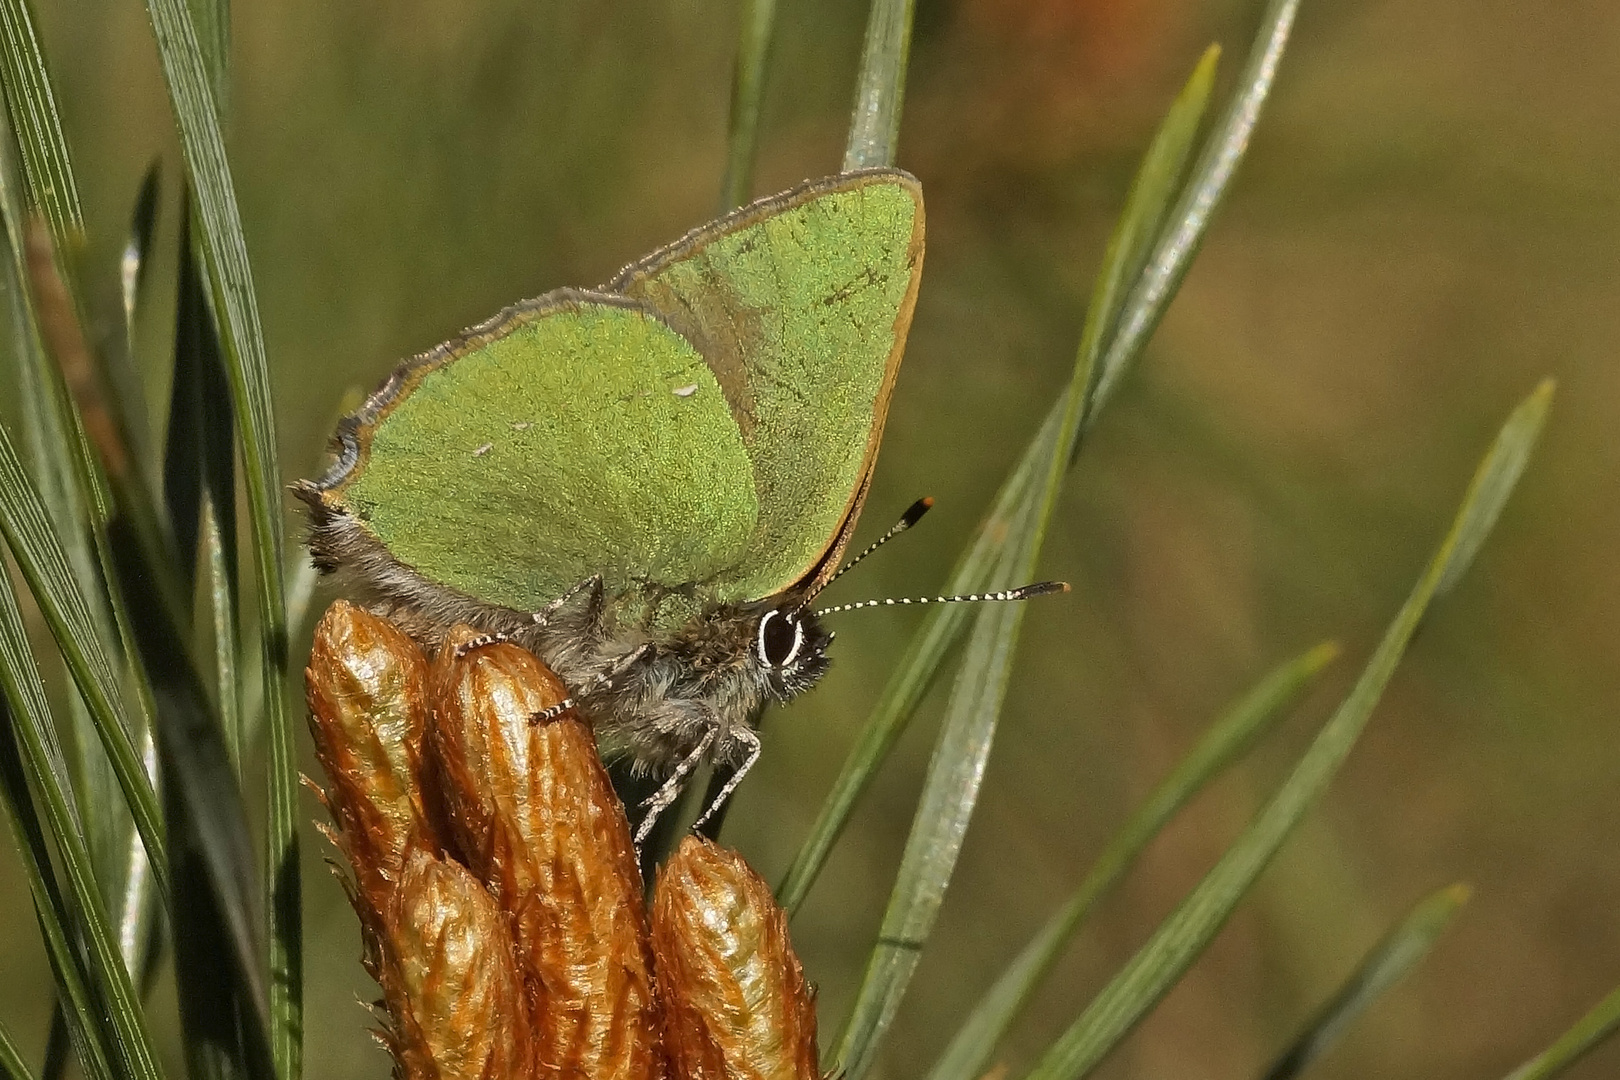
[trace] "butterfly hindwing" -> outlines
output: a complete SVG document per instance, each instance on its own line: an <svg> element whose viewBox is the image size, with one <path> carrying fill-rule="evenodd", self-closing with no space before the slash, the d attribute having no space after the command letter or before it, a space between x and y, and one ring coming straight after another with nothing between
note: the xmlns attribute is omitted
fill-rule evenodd
<svg viewBox="0 0 1620 1080"><path fill-rule="evenodd" d="M919 184L907 173L883 168L815 181L744 208L631 265L608 288L647 303L695 346L717 378L752 463L760 515L745 558L715 582L717 600L739 602L762 598L825 575L848 538L874 461L915 300L923 256L923 211Z"/></svg>
<svg viewBox="0 0 1620 1080"><path fill-rule="evenodd" d="M625 594L644 584L685 586L719 577L744 560L757 531L758 505L750 459L713 374L692 346L649 309L621 297L562 291L522 304L400 369L347 429L343 461L314 491L327 518L354 534L337 540L354 545L379 544L389 557L434 585L518 612L536 610L592 574L601 574L609 593Z"/></svg>

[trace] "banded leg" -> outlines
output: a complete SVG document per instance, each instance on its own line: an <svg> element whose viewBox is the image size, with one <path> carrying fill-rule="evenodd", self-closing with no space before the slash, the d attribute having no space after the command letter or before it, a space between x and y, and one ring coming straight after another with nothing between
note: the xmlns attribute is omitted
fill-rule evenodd
<svg viewBox="0 0 1620 1080"><path fill-rule="evenodd" d="M455 653L456 659L461 659L473 652L488 646L509 641L511 637L502 633L486 633L471 639L458 646Z"/></svg>
<svg viewBox="0 0 1620 1080"><path fill-rule="evenodd" d="M653 652L654 646L649 641L617 660L604 670L593 675L588 683L579 691L578 696L586 697L607 689L622 675Z"/></svg>
<svg viewBox="0 0 1620 1080"><path fill-rule="evenodd" d="M692 825L692 829L695 833L722 808L747 773L756 763L761 755L762 745L759 735L750 728L740 727L732 736L747 747L747 755L741 765L733 772L719 792Z"/></svg>
<svg viewBox="0 0 1620 1080"><path fill-rule="evenodd" d="M678 764L673 772L653 794L640 805L647 811L637 827L633 838L638 858L643 844L655 825L658 817L676 802L691 774L705 758L715 742L719 730L715 727L709 727L691 752Z"/></svg>
<svg viewBox="0 0 1620 1080"><path fill-rule="evenodd" d="M547 723L575 707L575 699L571 696L539 712L532 714L529 718L530 725L534 726Z"/></svg>
<svg viewBox="0 0 1620 1080"><path fill-rule="evenodd" d="M544 627L561 609L582 592L589 590L593 595L591 602L593 607L599 602L604 581L599 573L581 581L566 591L539 611L532 613L531 618L536 626Z"/></svg>

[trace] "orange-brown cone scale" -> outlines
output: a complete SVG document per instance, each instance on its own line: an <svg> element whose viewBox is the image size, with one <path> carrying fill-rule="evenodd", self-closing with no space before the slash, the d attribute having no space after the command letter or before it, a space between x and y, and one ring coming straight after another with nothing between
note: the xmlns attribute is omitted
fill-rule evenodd
<svg viewBox="0 0 1620 1080"><path fill-rule="evenodd" d="M341 831L331 836L349 860L354 876L353 899L366 941L365 964L382 988L389 1029L383 1036L403 1080L494 1080L531 1075L534 1050L531 1019L505 916L480 883L459 864L444 858L424 805L424 740L428 719L427 664L416 644L386 621L339 600L318 624L306 679L311 731L330 785L325 798Z"/></svg>
<svg viewBox="0 0 1620 1080"><path fill-rule="evenodd" d="M478 635L462 626L447 635L430 676L434 706L432 741L456 843L466 862L511 918L519 961L527 976L536 1023L536 1077L576 1080L657 1080L664 1075L660 1012L656 1003L641 881L625 814L598 756L591 730L570 712L541 723L533 718L567 696L561 682L528 651L506 642L460 651Z"/></svg>
<svg viewBox="0 0 1620 1080"><path fill-rule="evenodd" d="M666 1041L673 1074L681 1080L818 1080L814 1000L788 936L786 913L776 904L769 888L736 853L689 835L659 873L653 902L652 939L666 1011Z"/></svg>
<svg viewBox="0 0 1620 1080"><path fill-rule="evenodd" d="M379 942L377 974L393 1026L387 1042L405 1080L512 1080L534 1076L537 1041L505 914L479 881L461 864L414 849L408 858Z"/></svg>
<svg viewBox="0 0 1620 1080"><path fill-rule="evenodd" d="M306 679L313 737L330 785L324 798L340 829L331 835L353 867L352 895L366 941L366 965L382 987L389 1028L384 1037L402 1080L794 1080L817 1080L813 999L788 939L785 915L740 856L693 837L686 840L659 877L650 932L627 821L601 765L590 731L570 713L541 723L534 717L563 699L565 689L536 658L512 644L486 644L457 653L477 636L466 627L452 631L432 667L396 625L339 600L318 626Z"/></svg>

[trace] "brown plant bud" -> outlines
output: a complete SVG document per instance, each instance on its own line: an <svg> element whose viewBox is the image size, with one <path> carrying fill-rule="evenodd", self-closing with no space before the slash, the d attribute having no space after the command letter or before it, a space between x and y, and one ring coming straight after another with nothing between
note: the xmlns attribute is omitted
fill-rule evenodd
<svg viewBox="0 0 1620 1080"><path fill-rule="evenodd" d="M533 1075L533 1029L505 915L480 882L460 864L436 857L419 848L410 851L391 904L384 915L375 974L383 988L390 1023L383 1039L393 1054L402 1080L520 1080Z"/></svg>
<svg viewBox="0 0 1620 1080"><path fill-rule="evenodd" d="M674 1080L818 1080L814 999L789 940L786 913L776 904L769 888L736 853L689 835L659 873L653 902L652 935L660 990L666 1011L666 1044Z"/></svg>
<svg viewBox="0 0 1620 1080"><path fill-rule="evenodd" d="M311 726L317 753L329 781L328 804L343 833L339 843L352 865L361 897L376 911L385 908L410 847L436 850L423 803L423 750L428 713L426 661L415 643L388 622L340 599L329 607L316 629L305 681Z"/></svg>
<svg viewBox="0 0 1620 1080"><path fill-rule="evenodd" d="M513 644L497 643L466 648L478 635L460 626L447 635L431 675L434 710L432 736L448 818L460 852L512 919L518 959L529 979L535 1020L536 1076L588 1080L655 1080L663 1074L659 1013L655 1002L641 881L625 815L599 759L591 730L570 712L542 721L538 715L566 698L566 688L533 655Z"/></svg>

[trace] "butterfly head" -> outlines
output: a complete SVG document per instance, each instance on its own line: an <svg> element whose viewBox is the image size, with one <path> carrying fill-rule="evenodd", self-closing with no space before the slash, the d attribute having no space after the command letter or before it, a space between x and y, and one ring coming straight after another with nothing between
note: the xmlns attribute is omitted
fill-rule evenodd
<svg viewBox="0 0 1620 1080"><path fill-rule="evenodd" d="M753 635L753 659L764 674L775 696L782 701L809 688L825 673L829 662L825 653L834 636L822 628L814 613L804 609L798 599L768 608L758 616Z"/></svg>

